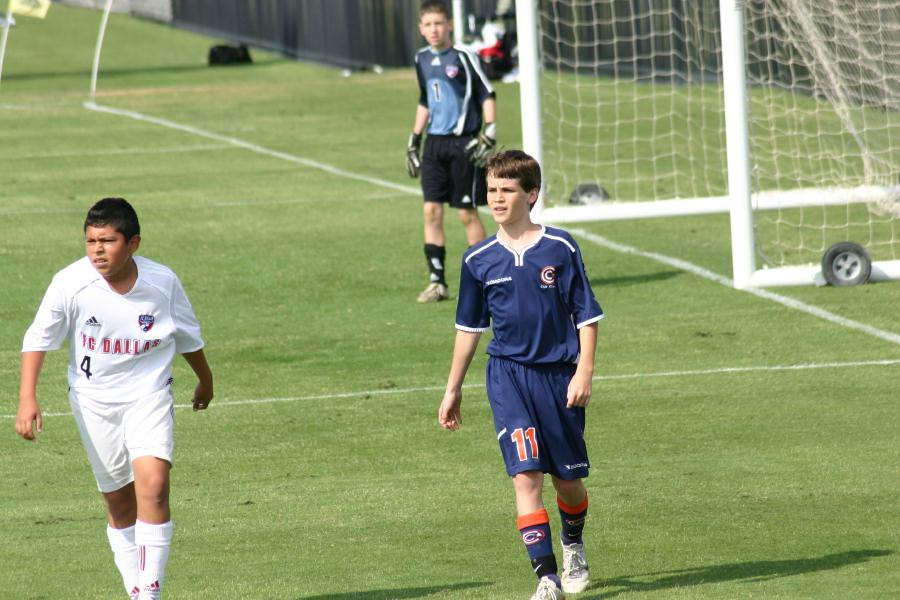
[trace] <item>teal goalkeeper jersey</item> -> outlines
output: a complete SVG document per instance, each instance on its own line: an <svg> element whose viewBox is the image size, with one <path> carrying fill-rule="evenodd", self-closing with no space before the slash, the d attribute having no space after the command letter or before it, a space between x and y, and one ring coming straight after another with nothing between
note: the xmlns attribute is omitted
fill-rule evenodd
<svg viewBox="0 0 900 600"><path fill-rule="evenodd" d="M496 94L482 69L477 55L464 48L455 46L439 52L427 47L420 50L415 57L416 70L420 92L420 104L429 109L429 123L427 129L428 135L451 135L456 136L475 135L482 128L482 103Z"/></svg>

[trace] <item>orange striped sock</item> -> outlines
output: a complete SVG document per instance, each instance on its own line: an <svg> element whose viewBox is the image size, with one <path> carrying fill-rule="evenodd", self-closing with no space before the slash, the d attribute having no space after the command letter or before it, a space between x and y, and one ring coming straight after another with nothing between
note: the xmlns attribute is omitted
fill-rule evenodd
<svg viewBox="0 0 900 600"><path fill-rule="evenodd" d="M559 509L561 520L561 540L563 544L582 543L582 535L589 504L587 494L584 499L579 505L571 506L565 503L561 498L557 497L557 504Z"/></svg>
<svg viewBox="0 0 900 600"><path fill-rule="evenodd" d="M520 532L533 568L538 578L546 576L556 576L558 570L553 550L548 513L544 507L537 511L524 515L520 515L517 519L517 526Z"/></svg>

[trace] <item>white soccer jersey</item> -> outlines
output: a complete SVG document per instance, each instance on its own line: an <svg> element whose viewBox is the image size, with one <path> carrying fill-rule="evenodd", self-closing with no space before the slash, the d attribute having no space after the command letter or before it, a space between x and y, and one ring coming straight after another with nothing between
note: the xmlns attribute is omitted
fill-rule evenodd
<svg viewBox="0 0 900 600"><path fill-rule="evenodd" d="M69 387L95 400L112 403L124 402L159 391L170 382L174 355L199 350L204 346L199 324L178 278L170 268L143 257L134 256L139 273L134 287L126 294L115 293L86 257L57 272L49 286L34 321L24 336L22 352L58 350L68 338L70 348Z"/></svg>

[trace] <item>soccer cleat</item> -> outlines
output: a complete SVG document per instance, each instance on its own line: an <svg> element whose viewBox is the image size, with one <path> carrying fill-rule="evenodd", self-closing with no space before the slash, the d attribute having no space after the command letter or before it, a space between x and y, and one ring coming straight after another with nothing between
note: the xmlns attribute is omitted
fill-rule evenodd
<svg viewBox="0 0 900 600"><path fill-rule="evenodd" d="M542 577L539 581L536 592L532 595L531 600L565 600L565 592L549 577Z"/></svg>
<svg viewBox="0 0 900 600"><path fill-rule="evenodd" d="M585 590L588 586L590 582L589 575L589 570L586 559L585 547L583 543L562 544L563 556L562 564L563 568L561 578L563 590L567 593L579 593Z"/></svg>
<svg viewBox="0 0 900 600"><path fill-rule="evenodd" d="M447 286L440 283L434 282L429 285L418 297L418 303L433 303L449 299L449 295Z"/></svg>

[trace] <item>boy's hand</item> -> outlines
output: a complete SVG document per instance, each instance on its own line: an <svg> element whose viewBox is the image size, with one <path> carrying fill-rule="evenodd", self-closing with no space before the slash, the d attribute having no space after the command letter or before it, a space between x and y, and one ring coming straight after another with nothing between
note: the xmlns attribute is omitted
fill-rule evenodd
<svg viewBox="0 0 900 600"><path fill-rule="evenodd" d="M460 426L462 422L461 411L461 405L462 395L461 391L451 390L447 390L445 394L439 410L438 421L440 426L451 431L457 430Z"/></svg>
<svg viewBox="0 0 900 600"><path fill-rule="evenodd" d="M592 373L585 373L577 369L574 375L568 386L567 393L567 408L580 407L585 407L589 404L592 394Z"/></svg>
<svg viewBox="0 0 900 600"><path fill-rule="evenodd" d="M37 432L42 432L42 417L40 408L35 398L20 398L19 406L16 417L15 427L17 433L25 439L31 441L35 440L35 425Z"/></svg>
<svg viewBox="0 0 900 600"><path fill-rule="evenodd" d="M493 123L487 123L484 127L483 131L475 138L468 143L465 149L472 163L479 167L484 167L490 153L496 145L496 125Z"/></svg>
<svg viewBox="0 0 900 600"><path fill-rule="evenodd" d="M408 173L411 178L416 178L419 174L421 164L419 156L421 143L421 134L411 133L409 138L408 145L406 152L406 166Z"/></svg>
<svg viewBox="0 0 900 600"><path fill-rule="evenodd" d="M192 402L192 407L194 411L205 410L208 406L213 397L213 392L212 387L201 381L196 386Z"/></svg>

